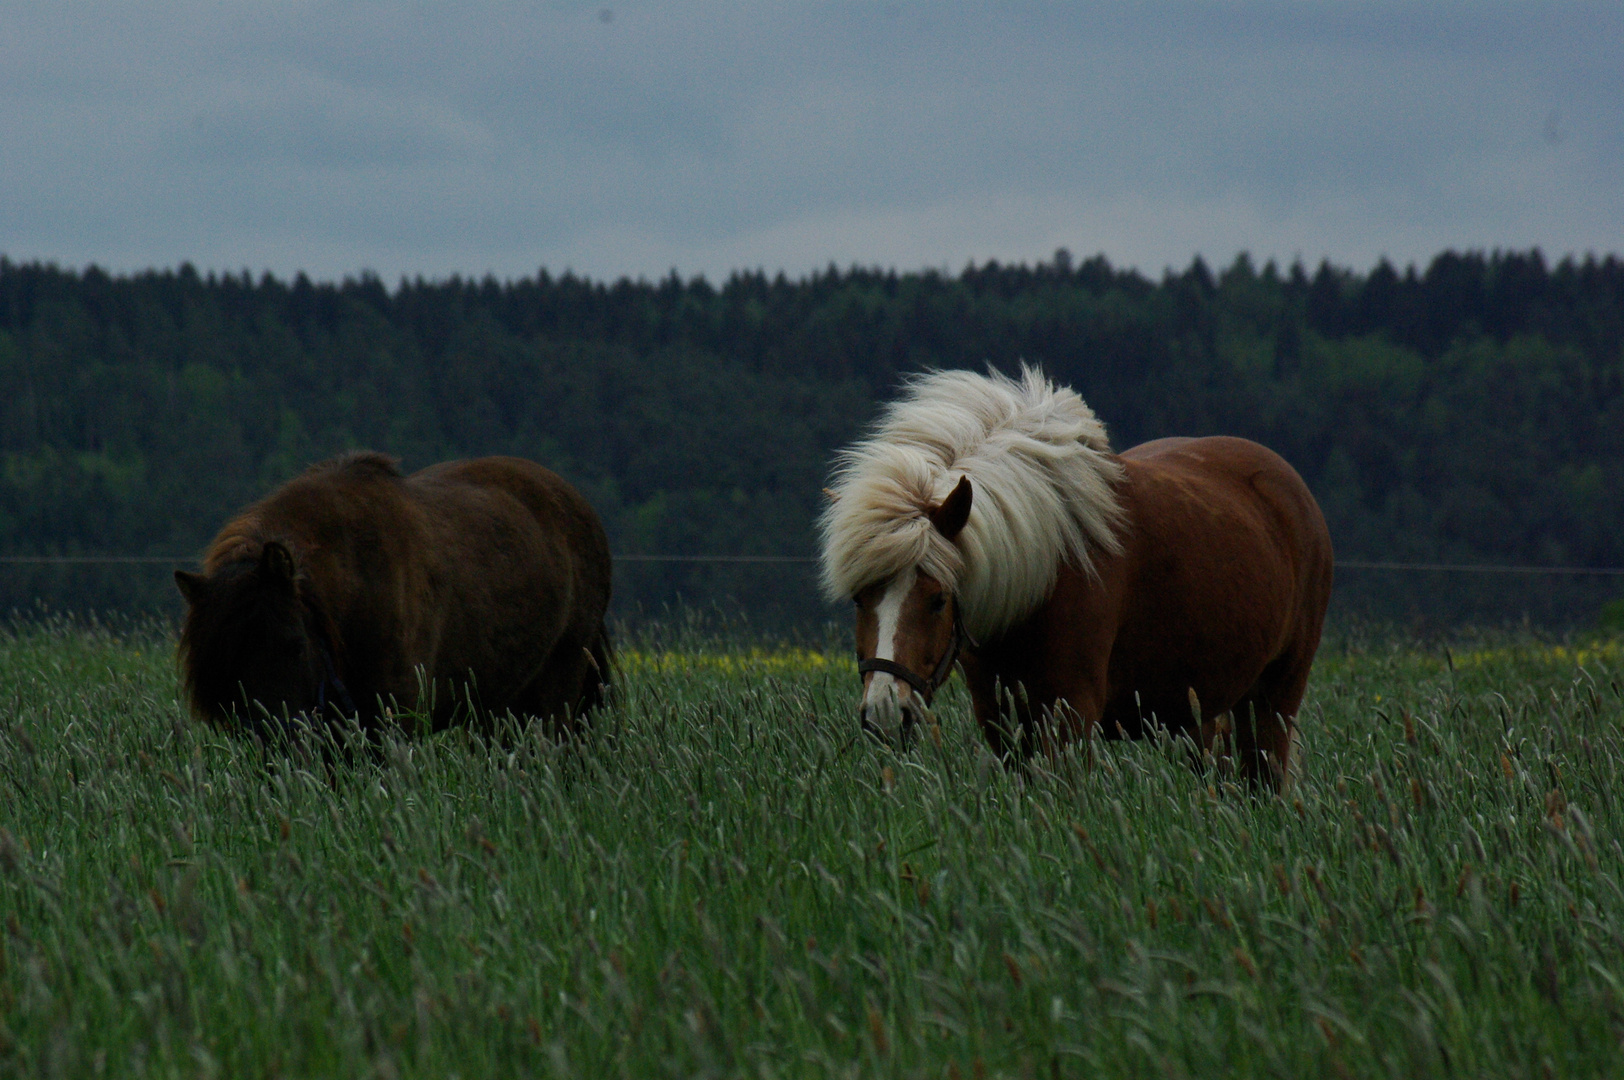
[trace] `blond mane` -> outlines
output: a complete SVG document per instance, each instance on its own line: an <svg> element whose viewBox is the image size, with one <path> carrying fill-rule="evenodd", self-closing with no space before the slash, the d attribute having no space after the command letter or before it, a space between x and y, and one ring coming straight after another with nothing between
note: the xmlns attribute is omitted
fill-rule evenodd
<svg viewBox="0 0 1624 1080"><path fill-rule="evenodd" d="M838 454L831 503L820 520L822 587L830 600L845 598L914 566L957 593L967 630L977 638L997 635L1032 613L1052 591L1062 561L1092 574L1092 548L1117 555L1123 511L1114 491L1123 469L1111 454L1104 425L1072 389L1054 386L1038 369L1024 365L1019 381L994 372L943 371L912 378L903 397L887 407L869 437ZM962 476L970 477L974 496L967 524L952 543L933 528L927 513L949 494Z"/></svg>

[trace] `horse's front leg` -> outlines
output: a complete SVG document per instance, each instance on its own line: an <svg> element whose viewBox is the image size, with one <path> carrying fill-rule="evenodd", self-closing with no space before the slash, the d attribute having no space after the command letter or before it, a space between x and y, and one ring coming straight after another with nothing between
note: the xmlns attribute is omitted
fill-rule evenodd
<svg viewBox="0 0 1624 1080"><path fill-rule="evenodd" d="M1024 686L1008 679L1002 671L985 657L966 653L961 657L960 664L971 698L973 713L993 754L1003 761L1020 760L1029 750L1026 732L1029 715L1023 715Z"/></svg>
<svg viewBox="0 0 1624 1080"><path fill-rule="evenodd" d="M1004 665L996 665L983 656L967 656L960 662L970 691L974 713L992 752L1003 761L1023 761L1036 752L1052 757L1071 744L1088 744L1099 730L1103 713L1103 694L1081 685L1062 697L1041 679L1033 678Z"/></svg>
<svg viewBox="0 0 1624 1080"><path fill-rule="evenodd" d="M1202 768L1216 767L1220 776L1227 777L1234 771L1234 722L1232 712L1227 710L1215 714L1199 722Z"/></svg>

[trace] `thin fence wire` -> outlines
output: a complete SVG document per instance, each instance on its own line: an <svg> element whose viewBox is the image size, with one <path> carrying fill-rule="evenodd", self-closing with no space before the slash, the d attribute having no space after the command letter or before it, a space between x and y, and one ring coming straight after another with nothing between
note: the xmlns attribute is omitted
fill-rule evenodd
<svg viewBox="0 0 1624 1080"><path fill-rule="evenodd" d="M104 565L141 564L186 565L201 561L197 556L88 556L0 556L0 565ZM773 564L778 563L815 563L817 558L809 556L746 555L657 555L627 554L612 556L616 562L648 563L716 563L720 564L747 563Z"/></svg>
<svg viewBox="0 0 1624 1080"><path fill-rule="evenodd" d="M0 564L9 565L102 565L125 564L160 564L181 565L197 561L190 557L148 556L0 556Z"/></svg>
<svg viewBox="0 0 1624 1080"><path fill-rule="evenodd" d="M1624 576L1624 567L1526 566L1521 565L1367 561L1363 560L1341 560L1335 564L1337 570L1586 576ZM195 556L75 555L0 556L0 565L99 565L144 564L189 565L200 561ZM819 560L813 556L769 555L674 555L623 554L612 556L618 563L714 564L812 564Z"/></svg>
<svg viewBox="0 0 1624 1080"><path fill-rule="evenodd" d="M818 562L814 556L743 555L633 555L616 555L612 558L618 562L665 563L771 564L793 563L808 564Z"/></svg>
<svg viewBox="0 0 1624 1080"><path fill-rule="evenodd" d="M1336 569L1465 573L1510 574L1588 576L1624 576L1624 568L1602 567L1554 567L1483 564L1376 562L1356 560L1342 560L1335 564Z"/></svg>

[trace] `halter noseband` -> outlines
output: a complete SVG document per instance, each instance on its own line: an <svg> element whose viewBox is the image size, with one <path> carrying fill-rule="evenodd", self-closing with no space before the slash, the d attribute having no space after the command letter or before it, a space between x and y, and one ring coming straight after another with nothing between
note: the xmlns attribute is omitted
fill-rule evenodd
<svg viewBox="0 0 1624 1080"><path fill-rule="evenodd" d="M949 678L953 667L964 647L979 648L978 644L965 629L958 603L955 598L953 636L950 645L928 678L922 677L895 661L877 657L858 661L857 670L860 677L871 672L882 672L902 680L928 700Z"/></svg>

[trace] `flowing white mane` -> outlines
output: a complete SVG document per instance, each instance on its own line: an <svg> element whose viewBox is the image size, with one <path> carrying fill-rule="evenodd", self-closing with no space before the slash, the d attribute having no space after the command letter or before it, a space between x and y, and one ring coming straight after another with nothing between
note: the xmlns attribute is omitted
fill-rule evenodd
<svg viewBox="0 0 1624 1080"><path fill-rule="evenodd" d="M1104 425L1073 390L1051 384L1038 369L1023 366L1020 381L992 372L985 376L966 371L931 372L909 382L906 395L886 408L871 435L838 455L832 502L821 518L823 591L831 599L842 599L915 566L957 594L966 628L976 637L993 637L1032 613L1051 592L1063 560L1091 573L1091 545L1114 555L1122 549L1116 533L1124 515L1113 488L1123 471L1111 455ZM951 543L934 528L927 513L950 493L962 476L970 476L973 498L968 523Z"/></svg>

